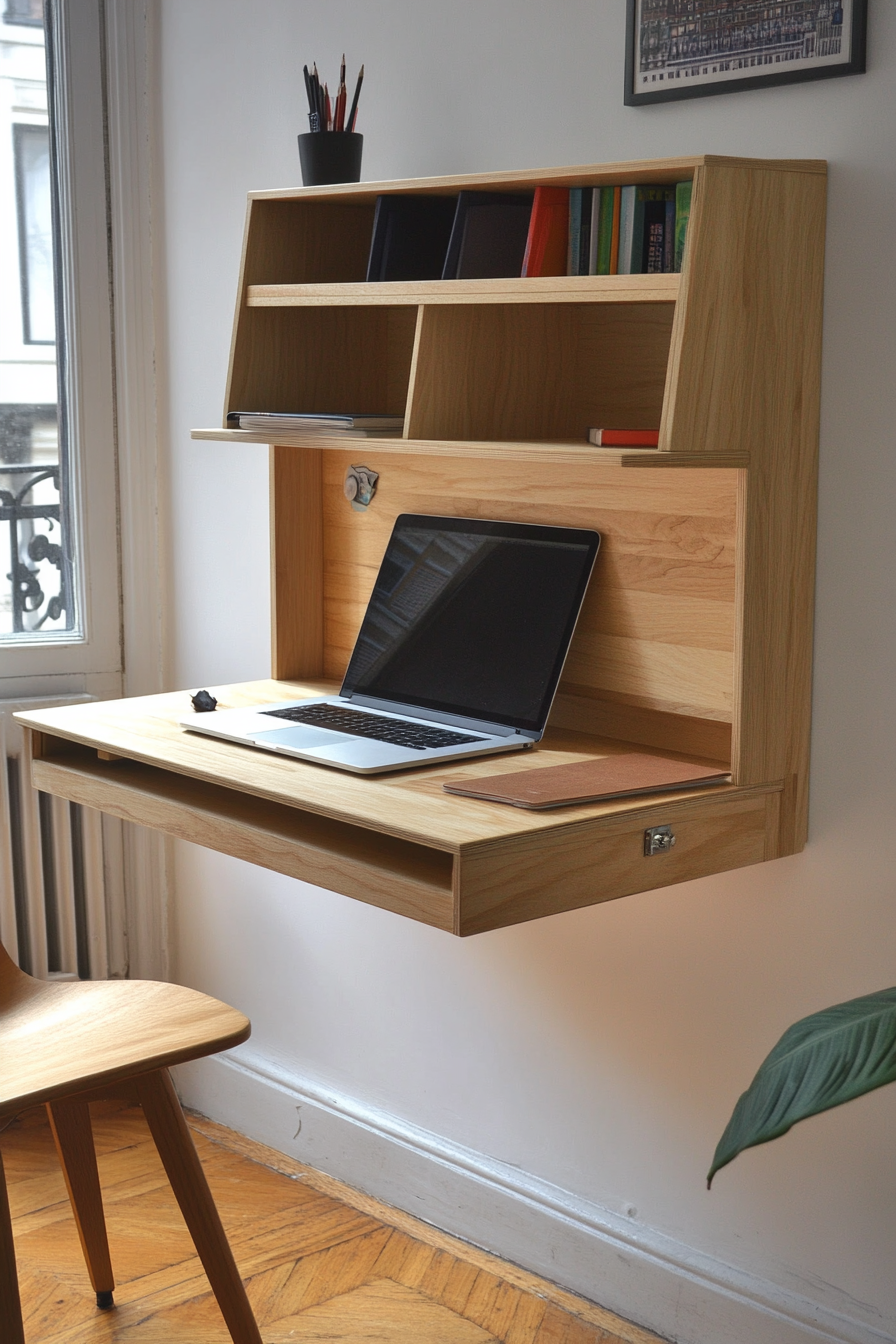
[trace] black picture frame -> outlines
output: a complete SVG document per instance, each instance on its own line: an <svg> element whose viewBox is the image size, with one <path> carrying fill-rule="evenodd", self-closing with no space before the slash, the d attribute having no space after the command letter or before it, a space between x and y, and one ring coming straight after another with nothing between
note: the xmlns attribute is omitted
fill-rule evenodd
<svg viewBox="0 0 896 1344"><path fill-rule="evenodd" d="M785 33L784 40L766 42L761 48L723 49L721 55L685 59L679 54L673 63L665 59L660 49L655 65L642 66L642 40L648 21L661 42L674 42L674 24L684 28L684 38L690 38L726 8L740 12L755 6L757 21L777 22L768 12L780 6L782 20L793 34L794 0L722 0L713 7L704 0L627 0L625 105L636 106L861 73L866 69L867 0L803 0L807 20L813 10L830 10L831 32L822 37L821 42L838 40L833 21L841 9L840 52L816 54L806 53L807 37L818 41L818 31L804 30L802 53L796 40ZM733 69L755 69L757 73L733 74ZM755 66L741 66L745 60L756 61ZM650 20L645 20L645 8L651 10Z"/></svg>

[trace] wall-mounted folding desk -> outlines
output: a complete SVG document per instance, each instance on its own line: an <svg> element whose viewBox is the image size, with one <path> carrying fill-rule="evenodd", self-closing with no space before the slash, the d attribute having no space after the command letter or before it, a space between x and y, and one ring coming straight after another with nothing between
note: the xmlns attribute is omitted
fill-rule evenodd
<svg viewBox="0 0 896 1344"><path fill-rule="evenodd" d="M826 175L824 163L692 158L524 173L256 193L250 199L225 410L406 411L403 438L357 442L297 438L270 448L274 681L213 689L223 706L331 690L343 672L394 519L399 512L439 513L598 528L605 540L545 739L537 753L361 778L179 731L175 720L190 708L186 692L21 715L34 734L33 780L38 788L284 872L459 934L469 934L793 853L806 836L817 445ZM677 181L692 176L695 194L682 274L369 284L363 280L377 194ZM730 786L534 813L443 794L441 780L631 749L633 744L731 766ZM658 450L602 450L586 444L587 428L600 424L660 429ZM351 510L341 488L347 466L360 461L380 473L378 493L366 513ZM670 853L644 857L644 829L671 824L677 841ZM194 437L247 441L255 435L215 428Z"/></svg>

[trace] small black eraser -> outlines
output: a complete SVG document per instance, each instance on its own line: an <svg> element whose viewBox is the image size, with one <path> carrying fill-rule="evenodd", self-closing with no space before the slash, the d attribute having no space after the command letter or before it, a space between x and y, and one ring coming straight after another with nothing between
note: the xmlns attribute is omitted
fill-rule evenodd
<svg viewBox="0 0 896 1344"><path fill-rule="evenodd" d="M210 712L215 710L218 702L207 690L201 689L191 699L194 710L198 713Z"/></svg>

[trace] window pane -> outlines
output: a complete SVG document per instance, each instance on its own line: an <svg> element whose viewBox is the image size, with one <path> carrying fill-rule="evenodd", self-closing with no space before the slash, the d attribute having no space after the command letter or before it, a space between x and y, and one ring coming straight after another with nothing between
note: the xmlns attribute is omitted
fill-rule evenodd
<svg viewBox="0 0 896 1344"><path fill-rule="evenodd" d="M54 221L51 145L43 7L39 0L7 0L0 24L0 289L4 297L0 307L0 643L77 637L72 576L71 538L65 498L69 472L58 422Z"/></svg>

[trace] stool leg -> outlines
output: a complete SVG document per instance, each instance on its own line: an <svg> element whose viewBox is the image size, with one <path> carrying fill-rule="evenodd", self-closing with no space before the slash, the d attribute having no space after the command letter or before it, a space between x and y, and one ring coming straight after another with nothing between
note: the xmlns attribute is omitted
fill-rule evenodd
<svg viewBox="0 0 896 1344"><path fill-rule="evenodd" d="M112 1308L114 1284L88 1102L75 1098L45 1104L48 1114L89 1275L100 1308Z"/></svg>
<svg viewBox="0 0 896 1344"><path fill-rule="evenodd" d="M141 1105L167 1174L213 1291L235 1344L263 1344L258 1328L180 1105L167 1070L160 1070L135 1079Z"/></svg>
<svg viewBox="0 0 896 1344"><path fill-rule="evenodd" d="M3 1321L3 1339L10 1344L25 1344L15 1253L6 1185L2 1162L0 1157L0 1315Z"/></svg>

